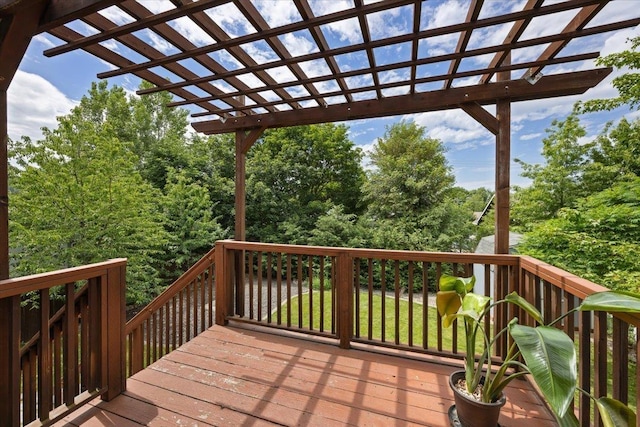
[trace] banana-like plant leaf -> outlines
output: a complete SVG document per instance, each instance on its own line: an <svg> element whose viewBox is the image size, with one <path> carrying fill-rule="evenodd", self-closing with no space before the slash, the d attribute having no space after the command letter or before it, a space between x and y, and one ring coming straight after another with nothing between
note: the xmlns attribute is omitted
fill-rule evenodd
<svg viewBox="0 0 640 427"><path fill-rule="evenodd" d="M456 285L458 281L458 277L453 276L446 274L442 274L439 281L439 290L442 291L455 291L456 289Z"/></svg>
<svg viewBox="0 0 640 427"><path fill-rule="evenodd" d="M520 307L526 311L530 315L540 324L544 324L543 318L541 313L530 303L525 299L519 295L515 291L505 296L505 301L512 303Z"/></svg>
<svg viewBox="0 0 640 427"><path fill-rule="evenodd" d="M553 411L557 414L558 418L564 417L570 404L574 397L577 376L576 369L576 356L574 344L568 336L562 331L553 327L541 326L534 328L527 326L516 324L510 326L510 332L517 345L534 380Z"/></svg>
<svg viewBox="0 0 640 427"><path fill-rule="evenodd" d="M461 306L461 302L460 297L455 290L441 291L443 290L437 292L436 297L436 305L440 316L444 316L448 315L455 314Z"/></svg>
<svg viewBox="0 0 640 427"><path fill-rule="evenodd" d="M576 416L572 411L567 411L563 417L558 417L556 418L559 427L579 427L579 421Z"/></svg>
<svg viewBox="0 0 640 427"><path fill-rule="evenodd" d="M480 316L485 309L490 300L490 298L486 296L473 293L467 293L464 297L462 301L462 309L465 313L469 313L474 319L478 320Z"/></svg>
<svg viewBox="0 0 640 427"><path fill-rule="evenodd" d="M586 297L579 307L580 311L600 311L615 312L640 313L640 295L622 291L606 291L592 294Z"/></svg>
<svg viewBox="0 0 640 427"><path fill-rule="evenodd" d="M446 274L442 274L439 281L439 289L442 291L449 291L454 290L461 296L467 293L472 291L476 280L474 276L466 278L453 276Z"/></svg>
<svg viewBox="0 0 640 427"><path fill-rule="evenodd" d="M636 426L636 416L635 412L619 401L608 397L601 397L596 400L596 404L600 413L603 424L606 427L613 427Z"/></svg>

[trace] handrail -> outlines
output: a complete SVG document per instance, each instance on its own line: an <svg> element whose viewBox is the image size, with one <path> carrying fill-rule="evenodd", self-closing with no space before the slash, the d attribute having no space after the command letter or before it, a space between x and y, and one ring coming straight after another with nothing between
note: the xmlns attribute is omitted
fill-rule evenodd
<svg viewBox="0 0 640 427"><path fill-rule="evenodd" d="M141 311L125 324L125 334L127 346L128 363L126 368L127 378L190 340L213 325L214 283L215 248L213 248L168 287Z"/></svg>
<svg viewBox="0 0 640 427"><path fill-rule="evenodd" d="M124 257L82 266L63 269L51 272L41 273L26 276L0 280L0 298L5 298L20 295L27 292L39 290L61 285L68 283L84 280L88 277L96 277L106 273L107 269L126 266L127 261Z"/></svg>
<svg viewBox="0 0 640 427"><path fill-rule="evenodd" d="M125 330L125 334L128 335L145 321L157 310L168 302L180 291L190 284L198 275L202 273L203 268L207 267L214 262L215 258L215 247L214 247L155 298L131 319L126 323Z"/></svg>

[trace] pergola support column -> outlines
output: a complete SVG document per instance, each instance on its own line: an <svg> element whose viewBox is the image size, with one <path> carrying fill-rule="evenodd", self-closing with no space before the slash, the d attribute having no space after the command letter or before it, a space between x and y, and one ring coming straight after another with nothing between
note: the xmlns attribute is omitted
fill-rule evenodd
<svg viewBox="0 0 640 427"><path fill-rule="evenodd" d="M15 374L20 371L19 359L20 327L19 297L15 296L10 298L0 299L0 341L4 347L0 354L0 378L4 378L0 383L0 411L7 425L19 425L19 410L20 388L19 375ZM7 106L7 89L0 89L0 280L9 278L8 191L8 129Z"/></svg>
<svg viewBox="0 0 640 427"><path fill-rule="evenodd" d="M243 131L236 131L235 138L235 227L234 236L235 240L242 241L246 240L246 155L249 149L262 134L266 128L258 128L247 133ZM236 313L242 317L244 314L244 255L240 252L236 252L234 260L234 264L236 291Z"/></svg>
<svg viewBox="0 0 640 427"><path fill-rule="evenodd" d="M495 243L494 252L497 254L505 254L509 253L509 232L510 210L510 137L511 103L506 100L500 100L497 104L497 116L499 129L496 138L495 192Z"/></svg>

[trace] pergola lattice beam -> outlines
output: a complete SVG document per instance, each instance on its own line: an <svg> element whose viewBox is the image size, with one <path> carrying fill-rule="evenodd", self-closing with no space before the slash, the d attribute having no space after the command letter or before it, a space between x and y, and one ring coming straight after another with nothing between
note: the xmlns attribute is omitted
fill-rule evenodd
<svg viewBox="0 0 640 427"><path fill-rule="evenodd" d="M218 120L192 123L195 129L206 134L226 133L242 129L247 130L263 127L282 127L399 115L456 108L461 104L473 102L483 105L495 103L499 100L509 100L513 102L580 94L602 81L613 70L607 67L599 69L542 77L534 86L523 79L492 83L484 85L458 88L392 97L373 101L361 101L348 104L333 105L326 107L307 108L303 111L288 111L231 118L222 123Z"/></svg>

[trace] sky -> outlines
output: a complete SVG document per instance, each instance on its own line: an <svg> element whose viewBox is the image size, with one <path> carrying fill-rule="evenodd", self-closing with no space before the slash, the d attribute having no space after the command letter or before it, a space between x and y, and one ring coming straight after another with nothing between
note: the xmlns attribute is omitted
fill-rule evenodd
<svg viewBox="0 0 640 427"><path fill-rule="evenodd" d="M36 140L41 138L41 127L56 128L56 116L67 114L87 92L97 73L111 69L110 65L82 51L76 51L51 58L45 58L41 52L61 43L50 35L38 35L33 39L8 91L9 138L16 139L26 135ZM426 128L427 136L441 140L447 148L447 158L456 177L456 184L469 189L481 187L493 189L495 172L495 137L462 110L444 111L346 122L351 140L367 152L385 132L385 128L402 120L411 120ZM615 96L617 92L611 84L612 79L626 70L613 73L600 84L583 95L516 103L512 104L511 155L527 163L542 163L542 141L553 120L562 120L570 113L576 101ZM434 0L424 3L422 21L424 28L455 23L466 15L469 0ZM599 51L602 56L629 48L627 39L640 35L640 27L574 40L575 44L588 44L587 51ZM370 26L373 39L393 36L409 28L412 21L408 8L396 8L387 14L371 17ZM297 14L290 0L252 0L271 26L293 23ZM623 108L610 112L581 115L581 122L588 134L581 141L586 142L595 138L609 121L615 122L624 117L635 119L638 114ZM638 0L613 0L588 27L638 16ZM210 12L229 34L242 35L252 31L231 3ZM352 28L357 22L342 21L322 29L330 45L335 46L356 42ZM457 37L431 39L423 44L424 54L436 55L456 47ZM316 15L329 13L354 2L350 0L312 0L311 5ZM291 35L290 39L282 38L283 42L293 54L313 51L314 47L304 35ZM483 13L488 14L503 9L520 10L525 0L487 0ZM509 29L505 26L472 36L470 45L490 39L491 43L501 43ZM593 61L559 65L544 70L542 74L575 71L593 67ZM140 82L134 75L109 79L110 84L120 85L133 95ZM176 20L175 24L197 44L207 43L206 35L190 27L183 21ZM530 25L523 39L548 34L548 23L539 19ZM164 53L171 53L174 48L152 33L139 35ZM527 186L530 181L520 176L522 166L511 161L511 185ZM150 10L161 11L171 7L167 0L137 0ZM245 48L269 61L274 53L257 44ZM100 12L121 24L128 17L119 15L114 8ZM514 62L531 60L525 56L540 54L534 50L527 53L514 52ZM92 34L92 29L81 23L72 23L72 27L85 34ZM126 47L112 41L102 42L110 48L124 53ZM396 52L379 52L378 63L385 60L384 55L404 55L400 46ZM323 72L315 63L304 71L311 76ZM231 57L219 59L231 69L238 66ZM279 74L274 70L276 80L290 78ZM571 54L571 43L564 54ZM584 45L575 48L585 51ZM481 61L491 58L477 58ZM465 85L464 81L455 84Z"/></svg>

